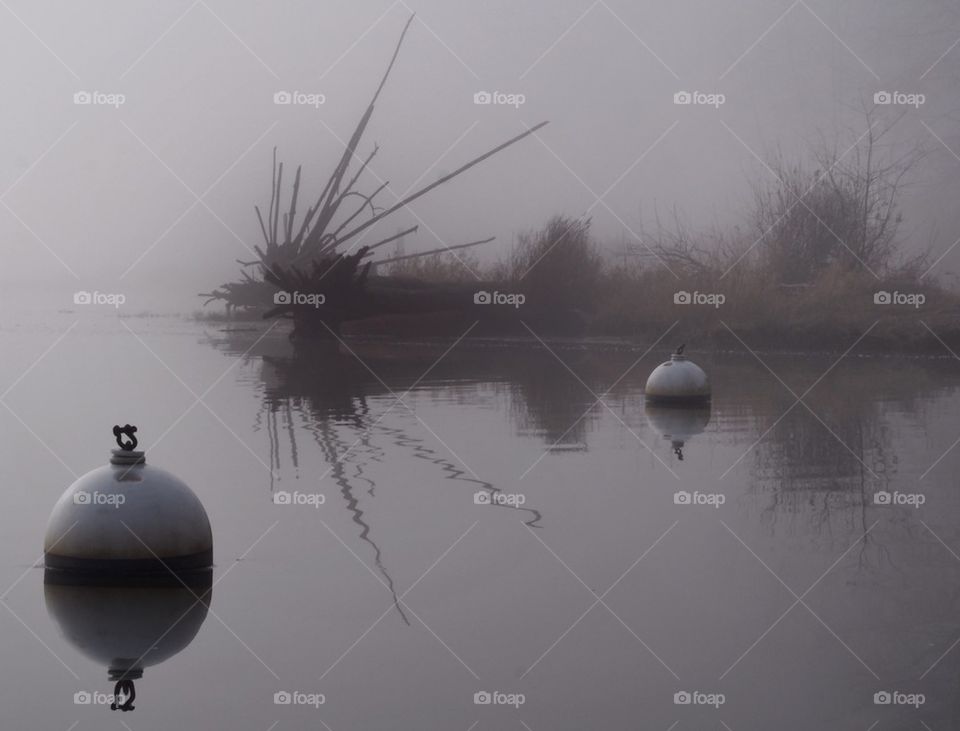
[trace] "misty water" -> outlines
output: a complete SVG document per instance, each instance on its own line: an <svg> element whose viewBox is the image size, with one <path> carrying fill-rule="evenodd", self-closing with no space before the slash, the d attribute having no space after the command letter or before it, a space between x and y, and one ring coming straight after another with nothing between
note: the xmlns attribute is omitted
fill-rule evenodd
<svg viewBox="0 0 960 731"><path fill-rule="evenodd" d="M209 324L170 317L115 318L65 314L20 320L3 328L0 470L3 478L0 644L6 657L0 681L0 727L63 728L410 729L861 728L950 728L960 721L960 500L956 492L960 455L960 377L954 360L794 354L688 353L710 373L715 393L710 411L645 408L643 382L673 342L644 355L649 343L457 343L349 343L353 353L293 347L284 331L256 323ZM148 461L177 473L196 490L212 519L216 568L209 611L184 590L122 606L110 592L44 591L41 544L49 509L75 477L107 462L114 423L136 423ZM99 695L113 692L106 667L77 628L84 614L117 619L92 629L166 652L164 642L181 643L166 660L144 669L133 714L112 713ZM190 612L178 631L151 641L159 618ZM293 703L275 703L275 693L289 693ZM894 703L874 703L886 691Z"/></svg>

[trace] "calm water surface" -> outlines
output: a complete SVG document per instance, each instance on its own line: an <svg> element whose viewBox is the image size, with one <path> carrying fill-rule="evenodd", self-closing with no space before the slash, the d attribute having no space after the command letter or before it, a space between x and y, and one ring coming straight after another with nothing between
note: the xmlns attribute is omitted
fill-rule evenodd
<svg viewBox="0 0 960 731"><path fill-rule="evenodd" d="M782 355L692 354L711 373L715 395L711 411L645 410L643 380L666 352L610 345L497 346L460 343L439 360L449 344L352 344L354 354L295 350L283 333L256 325L224 327L169 318L116 318L63 312L41 322L26 317L2 328L0 469L6 491L2 563L0 727L49 729L529 729L844 729L955 728L960 722L960 446L960 373L955 360ZM40 553L45 521L56 498L77 476L106 462L113 423L137 423L149 461L180 474L200 495L213 523L216 567L209 611L183 592L124 594L44 589ZM99 702L75 703L75 693L112 692L102 646L154 649L137 689L136 712L120 715ZM923 695L923 705L874 704L881 691ZM323 705L274 703L277 693L323 694ZM681 692L711 694L715 705L674 703ZM475 694L496 692L505 703L475 704Z"/></svg>

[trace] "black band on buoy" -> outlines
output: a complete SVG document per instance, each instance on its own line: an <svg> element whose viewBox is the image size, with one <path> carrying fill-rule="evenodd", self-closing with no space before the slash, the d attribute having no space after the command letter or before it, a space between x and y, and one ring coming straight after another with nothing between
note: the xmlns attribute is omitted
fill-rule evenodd
<svg viewBox="0 0 960 731"><path fill-rule="evenodd" d="M72 585L132 585L163 586L202 585L208 582L213 564L213 553L212 549L189 555L146 559L101 559L79 558L48 553L44 555L45 569L44 583Z"/></svg>

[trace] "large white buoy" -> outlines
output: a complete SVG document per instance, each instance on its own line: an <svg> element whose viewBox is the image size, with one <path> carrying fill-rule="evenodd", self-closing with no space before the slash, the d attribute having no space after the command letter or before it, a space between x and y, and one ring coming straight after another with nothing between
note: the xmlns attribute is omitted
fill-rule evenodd
<svg viewBox="0 0 960 731"><path fill-rule="evenodd" d="M646 382L645 395L648 400L659 403L695 403L709 401L711 394L709 380L705 372L683 355L683 345L672 355L670 360L661 364L654 369Z"/></svg>
<svg viewBox="0 0 960 731"><path fill-rule="evenodd" d="M199 499L183 481L165 470L146 464L144 452L136 450L136 426L113 427L120 449L113 450L109 464L83 475L66 490L55 505L48 523L44 543L45 565L50 571L63 573L63 583L158 580L177 583L179 576L209 570L212 566L212 533L207 515Z"/></svg>
<svg viewBox="0 0 960 731"><path fill-rule="evenodd" d="M109 680L115 684L111 706L112 710L131 711L136 697L134 682L142 677L145 668L159 664L181 651L194 639L206 617L211 599L212 572L206 572L203 581L187 586L91 586L63 585L60 572L47 570L45 574L44 598L48 612L59 627L65 639L87 658L107 668ZM96 699L90 691L82 690L73 699L78 703L93 703Z"/></svg>

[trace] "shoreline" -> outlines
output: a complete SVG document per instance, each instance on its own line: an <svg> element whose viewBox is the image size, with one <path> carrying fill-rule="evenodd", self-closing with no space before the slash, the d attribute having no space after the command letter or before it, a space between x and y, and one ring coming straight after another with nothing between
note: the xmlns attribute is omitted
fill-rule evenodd
<svg viewBox="0 0 960 731"><path fill-rule="evenodd" d="M566 351L612 352L641 354L649 349L649 355L668 356L680 342L688 343L688 352L703 357L759 354L764 355L806 357L837 357L845 353L847 358L885 358L909 360L955 360L960 346L960 328L953 332L937 333L944 343L925 331L924 341L892 342L890 337L851 335L845 340L839 332L827 333L817 338L791 338L791 345L776 342L775 338L754 337L749 329L734 330L747 347L729 332L702 334L679 332L676 337L668 336L654 348L649 347L668 327L668 323L660 333L646 337L642 335L588 334L580 336L538 334L539 338L530 335L508 334L485 334L464 336L456 346L461 350L520 350L544 348L544 343L552 349ZM438 355L459 339L460 335L430 333L389 335L359 331L351 328L341 338L347 345L354 344L406 347L415 346L421 353L437 351ZM254 317L201 317L194 314L185 317L203 325L214 326L222 332L235 334L250 331L252 342L269 327L269 321ZM276 326L265 342L281 339L288 343L292 326L283 322ZM321 347L339 343L317 340L303 345Z"/></svg>

